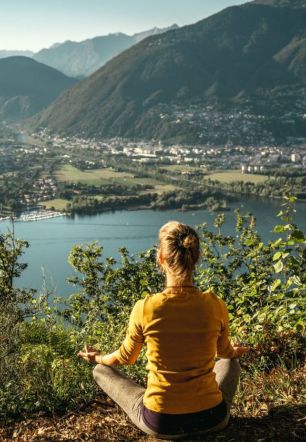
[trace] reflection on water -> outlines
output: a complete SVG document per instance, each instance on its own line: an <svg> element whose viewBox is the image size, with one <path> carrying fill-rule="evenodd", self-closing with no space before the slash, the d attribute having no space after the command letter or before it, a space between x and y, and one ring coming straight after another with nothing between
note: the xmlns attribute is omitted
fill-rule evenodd
<svg viewBox="0 0 306 442"><path fill-rule="evenodd" d="M73 245L97 241L104 247L104 257L110 256L117 257L119 247L126 247L132 254L152 247L157 240L158 229L167 221L175 219L195 226L205 222L212 228L214 215L205 210L191 212L142 210L140 211L121 211L92 216L87 216L68 218L56 218L38 222L16 223L15 228L18 237L29 241L30 246L22 259L30 265L16 285L24 287L33 287L39 290L42 286L43 274L48 288L60 294L67 294L72 292L72 288L65 282L66 278L72 275L73 271L67 262L68 253ZM272 230L278 219L276 215L280 209L280 201L262 201L250 199L242 203L232 203L232 209L240 207L243 212L252 212L256 218L258 231L265 241L277 238ZM299 204L297 208L296 223L306 231L306 204ZM233 212L226 212L226 220L223 231L227 234L234 234L235 217ZM0 223L0 232L4 231L9 227L9 223Z"/></svg>

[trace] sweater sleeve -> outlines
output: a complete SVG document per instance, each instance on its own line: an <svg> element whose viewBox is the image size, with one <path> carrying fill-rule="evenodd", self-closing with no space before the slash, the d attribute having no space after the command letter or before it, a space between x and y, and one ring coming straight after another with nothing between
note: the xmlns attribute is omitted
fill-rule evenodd
<svg viewBox="0 0 306 442"><path fill-rule="evenodd" d="M232 359L235 355L235 351L230 341L229 336L230 338L229 323L229 319L227 307L224 301L220 300L221 303L222 319L221 331L217 342L217 356L223 358L228 359Z"/></svg>
<svg viewBox="0 0 306 442"><path fill-rule="evenodd" d="M129 322L127 330L126 336L120 348L115 353L117 360L123 365L127 365L135 363L137 359L143 345L144 341L142 322L143 310L143 300L140 300L135 304L130 316Z"/></svg>

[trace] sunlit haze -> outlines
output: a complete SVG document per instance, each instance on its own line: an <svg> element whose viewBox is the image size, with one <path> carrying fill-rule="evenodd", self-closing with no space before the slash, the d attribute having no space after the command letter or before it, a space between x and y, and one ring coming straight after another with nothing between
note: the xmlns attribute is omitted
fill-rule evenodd
<svg viewBox="0 0 306 442"><path fill-rule="evenodd" d="M36 51L44 47L48 47L55 43L70 40L78 41L100 35L117 32L123 32L129 34L133 34L156 26L165 27L175 23L181 26L187 24L193 23L214 13L226 7L246 2L239 0L133 0L27 0L0 0L1 12L0 24L1 32L0 49L19 49Z"/></svg>

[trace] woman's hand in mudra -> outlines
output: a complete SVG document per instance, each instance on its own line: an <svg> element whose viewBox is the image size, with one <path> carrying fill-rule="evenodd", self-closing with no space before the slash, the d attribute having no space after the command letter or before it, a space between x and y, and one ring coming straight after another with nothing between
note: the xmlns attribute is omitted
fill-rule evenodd
<svg viewBox="0 0 306 442"><path fill-rule="evenodd" d="M100 352L93 348L86 345L83 351L78 352L78 354L77 355L85 360L85 361L93 363L100 363L101 361L102 354Z"/></svg>
<svg viewBox="0 0 306 442"><path fill-rule="evenodd" d="M250 347L246 346L234 346L235 354L234 359L239 358L241 357L250 351Z"/></svg>

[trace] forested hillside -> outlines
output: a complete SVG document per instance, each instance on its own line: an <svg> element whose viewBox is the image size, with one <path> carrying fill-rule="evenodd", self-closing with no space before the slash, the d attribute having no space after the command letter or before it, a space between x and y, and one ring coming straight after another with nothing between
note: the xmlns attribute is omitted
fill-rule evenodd
<svg viewBox="0 0 306 442"><path fill-rule="evenodd" d="M76 84L77 80L66 76L60 72L41 63L36 62L30 58L22 56L16 56L0 59L0 120L14 120L31 116L46 107L60 95L65 90Z"/></svg>
<svg viewBox="0 0 306 442"><path fill-rule="evenodd" d="M276 136L283 132L282 136L302 136L305 126L302 114L306 88L305 78L306 66L306 10L301 3L280 5L275 2L267 4L252 2L239 6L231 7L193 25L174 30L161 35L150 37L114 59L90 77L62 96L35 120L35 127L45 126L52 130L70 135L80 132L86 136L99 136L103 137L118 136L144 138L163 138L181 136L182 141L188 142L196 131L186 116L186 124L179 124L192 105L198 106L198 116L212 113L213 108L227 109L228 113L237 106L243 112L252 112L262 115L263 130L269 130ZM263 121L271 115L275 117L268 128ZM281 126L279 122L283 117L286 121ZM175 113L175 107L179 107L180 112ZM172 113L179 116L171 119Z"/></svg>

